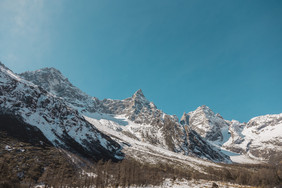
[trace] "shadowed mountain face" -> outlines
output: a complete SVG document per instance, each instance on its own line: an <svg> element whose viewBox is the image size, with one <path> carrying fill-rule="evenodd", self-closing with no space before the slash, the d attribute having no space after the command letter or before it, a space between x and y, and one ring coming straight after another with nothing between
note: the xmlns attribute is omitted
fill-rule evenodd
<svg viewBox="0 0 282 188"><path fill-rule="evenodd" d="M35 146L53 146L53 145L44 135L37 127L30 125L27 124L20 120L18 119L20 118L10 114L11 115L5 114L7 115L1 114L0 116L0 120L1 124L0 129L1 132L6 134L7 136L15 139L21 142L29 143Z"/></svg>
<svg viewBox="0 0 282 188"><path fill-rule="evenodd" d="M43 89L43 88L29 82L19 77L2 65L0 65L0 109L2 115L8 115L17 119L24 123L34 127L46 137L54 146L63 148L82 155L96 161L102 159L108 160L109 159L116 161L123 159L123 155L121 152L121 146L110 138L99 131L92 125L86 121L81 114L70 106L63 100ZM2 122L0 126L5 126Z"/></svg>

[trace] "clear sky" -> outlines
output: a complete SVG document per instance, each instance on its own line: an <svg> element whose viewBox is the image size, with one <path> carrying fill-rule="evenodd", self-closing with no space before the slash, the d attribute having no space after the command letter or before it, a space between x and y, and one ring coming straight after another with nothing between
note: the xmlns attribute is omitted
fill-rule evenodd
<svg viewBox="0 0 282 188"><path fill-rule="evenodd" d="M246 121L255 116L272 113L282 113L282 0L146 0L45 0L0 0L0 59L4 64L17 73L29 70L34 70L44 67L54 67L58 69L74 84L90 95L100 98L124 99L130 96L137 90L141 88L147 98L167 113L181 116L184 111L189 112L204 104L218 112L226 119L236 119L242 121Z"/></svg>

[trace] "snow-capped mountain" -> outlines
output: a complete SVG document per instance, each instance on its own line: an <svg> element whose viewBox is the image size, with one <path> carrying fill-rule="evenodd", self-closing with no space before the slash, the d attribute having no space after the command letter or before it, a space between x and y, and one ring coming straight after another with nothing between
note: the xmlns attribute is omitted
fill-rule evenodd
<svg viewBox="0 0 282 188"><path fill-rule="evenodd" d="M30 71L19 74L19 76L41 87L58 97L61 97L79 111L85 114L90 113L98 112L102 113L119 115L123 114L131 120L137 123L145 123L147 124L154 123L154 120L163 116L163 114L153 103L148 101L143 94L142 90L138 90L133 96L123 100L115 100L109 99L99 100L86 94L76 87L72 85L66 77L62 75L62 73L54 68L45 68L38 70L34 71Z"/></svg>
<svg viewBox="0 0 282 188"><path fill-rule="evenodd" d="M247 123L241 123L235 120L229 121L222 118L219 114L215 114L210 108L204 105L199 107L194 111L188 113L184 113L180 121L181 124L186 125L190 128L195 131L211 144L223 149L224 149L240 154L244 154L250 157L255 159L266 160L275 154L279 154L282 150L282 114L261 116L253 118Z"/></svg>
<svg viewBox="0 0 282 188"><path fill-rule="evenodd" d="M231 136L229 140L225 142L223 146L228 149L236 152L240 152L245 153L252 157L263 159L268 159L272 156L276 154L280 154L281 156L282 150L282 114L276 114L272 115L268 115L260 116L253 118L247 123L240 123L237 121L232 121L230 127Z"/></svg>
<svg viewBox="0 0 282 188"><path fill-rule="evenodd" d="M43 134L54 146L64 148L94 160L106 159L119 160L123 158L123 154L121 151L122 147L110 138L102 133L89 123L85 119L79 112L71 107L62 99L48 92L41 87L25 80L16 75L2 64L0 64L0 111L1 115L8 115L20 120L27 124L35 127L43 133Z"/></svg>
<svg viewBox="0 0 282 188"><path fill-rule="evenodd" d="M100 127L99 131L105 131L105 129L110 129L122 133L117 135L112 133L115 137L119 137L119 141L124 140L120 137L128 136L133 139L172 151L186 155L191 155L219 162L230 162L229 157L222 153L217 149L212 146L198 135L198 133L180 124L176 116L166 114L157 108L153 103L146 99L141 89L137 91L132 95L133 96L123 100L117 100L107 99L101 100L87 95L71 84L60 72L53 69L48 69L44 69L31 72L27 72L20 74L21 77L38 85L45 88L50 92L63 98L78 110L86 117L91 119L91 123L95 126ZM93 100L90 103L92 108L89 110L88 100ZM75 93L65 95L62 93L68 93L69 91ZM109 131L104 133L109 134ZM75 97L77 96L84 96L82 97Z"/></svg>
<svg viewBox="0 0 282 188"><path fill-rule="evenodd" d="M179 123L177 116L169 115L158 109L155 104L147 99L141 90L136 91L132 96L123 100L104 99L104 100L89 96L73 85L57 70L53 68L45 68L36 71L21 73L20 77L31 82L36 85L40 86L53 95L61 98L69 106L75 109L102 132L112 135L118 142L122 143L133 144L133 142L128 143L123 138L131 138L136 141L144 143L178 153L199 157L215 161L229 161L229 157L218 150L223 149L241 154L245 154L254 158L268 159L271 154L281 151L281 128L280 115L270 115L254 118L247 123L241 123L235 120L230 121L226 120L219 114L214 113L210 108L204 105L199 107L194 111L188 113L184 113Z"/></svg>
<svg viewBox="0 0 282 188"><path fill-rule="evenodd" d="M148 101L145 97L141 89L140 89L134 93L133 96L123 100L119 100L105 99L104 100L100 102L99 111L103 113L121 115L121 114L125 115L128 119L135 122L135 123L142 124L156 124L161 122L156 122L156 120L158 120L162 122L164 121L164 117L165 115L170 116L171 119L175 119L176 121L177 117L175 116L171 116L164 113L155 106L153 102Z"/></svg>
<svg viewBox="0 0 282 188"><path fill-rule="evenodd" d="M199 107L194 111L188 113L184 113L180 121L180 123L187 125L190 127L208 141L213 142L214 142L218 145L221 145L229 139L230 135L228 135L229 124L218 114L216 114L208 107L204 105Z"/></svg>
<svg viewBox="0 0 282 188"><path fill-rule="evenodd" d="M31 72L26 72L18 75L21 77L25 79L26 80L32 81L35 85L41 86L43 88L47 91L58 97L62 97L67 102L72 105L72 106L78 110L80 110L80 108L87 110L89 112L95 112L96 108L96 104L95 100L96 99L89 96L76 87L71 84L67 78L62 75L60 71L54 68L44 68L39 70Z"/></svg>

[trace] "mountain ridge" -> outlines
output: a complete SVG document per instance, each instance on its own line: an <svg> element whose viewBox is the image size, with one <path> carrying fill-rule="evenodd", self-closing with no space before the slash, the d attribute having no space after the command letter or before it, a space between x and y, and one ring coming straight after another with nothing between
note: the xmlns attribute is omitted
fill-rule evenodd
<svg viewBox="0 0 282 188"><path fill-rule="evenodd" d="M246 136L241 133L246 130L245 125L249 125L246 123L235 123L236 120L231 121L223 119L223 117L219 114L214 113L210 108L205 105L200 106L194 111L188 113L184 113L180 120L174 115L169 115L156 108L153 102L148 101L141 89L137 90L131 97L121 100L106 99L100 100L98 98L89 96L74 86L70 83L64 84L62 85L72 88L71 92L76 93L75 96L83 96L81 101L74 103L75 99L67 95L62 97L68 101L78 110L90 117L95 113L110 114L120 116L124 115L124 118L135 123L140 124L152 125L152 126L142 130L135 127L136 132L129 130L128 134L137 134L139 130L148 137L140 136L137 139L144 139L151 144L158 143L163 147L168 148L169 144L171 150L187 152L184 148L188 147L181 144L187 142L187 134L184 129L185 125L196 134L198 134L206 140L210 144L219 150L226 149L243 154L249 153L249 155L258 157L261 155L252 155L246 147L239 144L244 141ZM163 141L158 140L157 130L165 126L165 122L174 122L175 131L174 136L170 135L165 136ZM36 76L36 74L29 76L28 73L39 73L34 71L32 72L26 72L19 75L26 79L34 82L34 76L40 79L40 75ZM55 87L55 91L50 90L49 92L58 93ZM115 127L115 129L125 129L122 127ZM167 139L170 144L165 143ZM167 134L165 131L161 134ZM48 79L44 79L45 83ZM173 139L168 138L172 136ZM280 137L276 142L280 140Z"/></svg>
<svg viewBox="0 0 282 188"><path fill-rule="evenodd" d="M19 77L4 66L0 65L0 107L2 115L13 115L15 119L19 118L27 124L37 127L50 142L55 146L74 151L82 154L81 151L89 157L96 161L102 158L115 160L119 160L123 158L123 154L120 152L121 146L99 131L92 125L87 122L83 116L78 113L78 111L68 106L63 99L59 98L45 90L41 87L34 84Z"/></svg>
<svg viewBox="0 0 282 188"><path fill-rule="evenodd" d="M178 118L174 115L169 115L158 109L154 103L146 99L141 89L138 89L131 97L121 100L106 99L100 100L97 98L86 95L88 99L92 99L95 103L91 112L86 108L79 106L72 101L76 100L69 95L63 96L66 100L76 107L76 109L86 116L97 118L97 113L108 114L112 116L122 116L125 118L128 125L124 126L116 125L117 120L108 124L114 124L114 125L109 126L116 130L122 130L124 134L133 136L138 140L142 140L147 143L157 145L161 147L178 153L182 153L186 155L193 155L216 161L224 161L229 163L230 161L229 157L222 153L217 149L210 145L205 141L200 139L196 132L192 131L193 130L188 131L180 124ZM59 81L50 80L41 78L41 70L19 74L25 79L32 81L36 79L35 83L43 85L48 83L54 86L53 82L57 83ZM47 87L50 92L56 94L58 92L56 87ZM200 141L197 143L205 143L196 148L191 146L191 143L194 142L192 145L197 145L196 139ZM77 88L73 88L73 91L79 93L74 95L79 95L83 92ZM195 140L188 142L189 138L186 137L190 135L194 137ZM67 88L71 87L69 83L62 84ZM80 105L86 101L76 102ZM38 79L43 81L38 83ZM56 90L52 92L52 88ZM113 118L109 119L113 121Z"/></svg>

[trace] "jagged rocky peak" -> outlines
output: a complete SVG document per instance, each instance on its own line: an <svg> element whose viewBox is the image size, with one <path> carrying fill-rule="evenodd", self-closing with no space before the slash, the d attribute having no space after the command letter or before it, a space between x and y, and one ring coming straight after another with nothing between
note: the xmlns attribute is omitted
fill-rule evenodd
<svg viewBox="0 0 282 188"><path fill-rule="evenodd" d="M208 106L204 105L203 105L199 107L194 111L190 112L186 115L185 116L190 118L185 122L189 122L189 126L195 131L199 134L206 139L210 141L215 141L222 142L224 138L224 136L222 133L222 129L228 129L229 125L228 122L223 119L219 114L215 114Z"/></svg>
<svg viewBox="0 0 282 188"><path fill-rule="evenodd" d="M199 125L199 126L203 125L207 125L204 127L208 128L211 126L223 126L220 123L226 124L226 122L220 114L215 114L208 106L204 105L203 105L199 107L194 111L190 112L184 116L186 116L190 117L189 118L190 124L194 126Z"/></svg>
<svg viewBox="0 0 282 188"><path fill-rule="evenodd" d="M63 93L61 93L67 85L71 86L73 87L66 77L64 77L60 71L54 68L44 68L34 71L29 71L19 74L19 76L29 81L33 82L33 83L42 87L46 90L52 93L60 96Z"/></svg>
<svg viewBox="0 0 282 188"><path fill-rule="evenodd" d="M80 111L84 111L85 110L90 112L94 112L96 111L97 101L76 87L58 70L54 68L44 68L34 71L30 71L19 74L21 77L35 84L36 85L43 87L42 88L55 95L63 98L74 107Z"/></svg>
<svg viewBox="0 0 282 188"><path fill-rule="evenodd" d="M188 114L184 112L180 120L180 124L183 125L189 125L189 115Z"/></svg>
<svg viewBox="0 0 282 188"><path fill-rule="evenodd" d="M131 100L134 101L144 103L149 103L149 102L144 95L142 90L140 89L138 90L132 95Z"/></svg>
<svg viewBox="0 0 282 188"><path fill-rule="evenodd" d="M23 73L19 74L22 75L45 75L45 77L48 77L50 81L50 78L54 78L54 77L66 79L61 72L57 69L53 67L44 67L46 68L42 68L34 71L27 71Z"/></svg>
<svg viewBox="0 0 282 188"><path fill-rule="evenodd" d="M37 70L37 72L43 72L50 73L54 75L57 75L63 77L62 73L57 69L53 67L47 67Z"/></svg>
<svg viewBox="0 0 282 188"><path fill-rule="evenodd" d="M199 107L192 113L201 113L207 117L215 116L215 114L208 106L204 105L203 105Z"/></svg>
<svg viewBox="0 0 282 188"><path fill-rule="evenodd" d="M225 119L218 113L217 112L216 116L222 119Z"/></svg>
<svg viewBox="0 0 282 188"><path fill-rule="evenodd" d="M122 100L123 103L126 108L123 111L124 114L132 120L136 122L137 123L149 123L155 120L156 119L160 118L161 115L162 117L163 112L160 111L153 102L151 102L146 98L141 89L139 89L134 93L132 97L128 98L129 99Z"/></svg>
<svg viewBox="0 0 282 188"><path fill-rule="evenodd" d="M205 105L201 105L203 106L200 106L193 112L198 114L200 113L205 116L207 117L205 118L217 117L223 119L223 117L218 113L215 114L212 110L213 109L211 109L207 106Z"/></svg>
<svg viewBox="0 0 282 188"><path fill-rule="evenodd" d="M139 98L137 99L141 98L145 99L145 97L142 90L140 89L139 89L133 94L132 98Z"/></svg>
<svg viewBox="0 0 282 188"><path fill-rule="evenodd" d="M154 103L149 101L145 96L143 93L144 92L140 89L138 90L132 95L131 99L134 103L138 103L145 104L148 108L152 108L156 109L157 108L155 104Z"/></svg>
<svg viewBox="0 0 282 188"><path fill-rule="evenodd" d="M215 116L214 112L208 107L205 105L201 105L203 106L199 106L195 111L192 111L188 113L184 113L181 118L180 123L183 125L188 125L190 124L195 126L199 124L199 125L203 125L201 124L206 123L209 117Z"/></svg>

